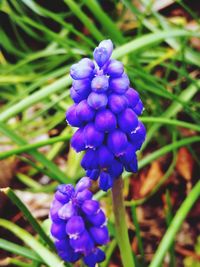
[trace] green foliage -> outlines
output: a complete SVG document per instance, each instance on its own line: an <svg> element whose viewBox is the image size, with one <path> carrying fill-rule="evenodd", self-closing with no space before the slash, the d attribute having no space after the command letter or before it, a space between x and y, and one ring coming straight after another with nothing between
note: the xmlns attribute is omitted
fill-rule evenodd
<svg viewBox="0 0 200 267"><path fill-rule="evenodd" d="M7 160L8 156L24 162L28 170L26 174L17 172L16 176L27 192L53 192L57 183L75 183L83 174L79 164L82 155L76 156L69 148L69 141L72 134L71 128L66 125L65 118L65 112L71 103L69 92L71 81L69 75L70 66L83 56L92 57L92 50L102 39L111 38L115 44L114 57L122 60L131 79L131 83L139 92L146 108L144 115L141 119L145 124L148 132L146 141L140 154L139 169L143 169L157 159L169 153L173 153L173 159L162 179L147 197L134 201L130 201L125 204L132 208L132 218L136 226L136 235L138 239L141 258L145 263L144 246L136 213L135 207L145 202L155 194L170 176L175 167L177 149L186 145L195 156L195 152L191 145L199 142L200 138L196 133L200 131L200 118L198 97L200 81L196 78L200 64L200 56L191 41L191 37L196 38L200 37L198 16L182 0L176 1L177 5L187 11L198 27L194 30L189 30L184 19L180 23L164 16L152 6L154 1L141 0L142 9L134 6L130 0L116 1L107 1L113 8L106 9L100 1L94 0L77 1L71 0L58 1L58 9L55 4L42 6L39 1L27 0L1 0L0 5L0 13L2 20L0 31L0 43L2 48L0 55L0 144L3 148L0 152L0 160ZM25 246L19 246L1 236L0 243L0 248L21 256L22 261L15 257L11 258L10 264L18 266L27 266L26 259L30 260L30 266L63 266L53 249L52 242L39 223L11 189L3 190L17 206L25 216L37 235L35 237L15 224L5 220L0 219L0 226L7 229L20 238ZM171 212L167 230L150 266L155 267L161 266L164 257L168 251L173 255L174 237L181 227L183 221L200 194L199 183L197 183L180 207L173 219ZM108 258L101 266L106 267L116 247L115 235L105 250ZM36 181L37 176L47 175L51 182L47 185L42 185ZM194 136L184 137L180 130L180 127L194 131ZM198 266L195 260L187 257L184 262L185 266ZM98 191L94 197L101 200L105 193ZM154 143L152 153L145 154ZM65 167L59 165L61 159L66 162ZM125 172L122 177L126 178L131 175ZM9 151L4 151L4 144L9 147ZM113 224L111 215L108 223ZM42 150L47 146L48 150ZM42 135L45 139L41 140Z"/></svg>
<svg viewBox="0 0 200 267"><path fill-rule="evenodd" d="M190 256L188 257L186 257L184 261L184 267L188 267L192 266L196 267L200 267L200 265L199 260L194 258L195 257ZM197 243L195 245L195 251L196 255L199 255L200 251L200 236L198 236L197 241Z"/></svg>

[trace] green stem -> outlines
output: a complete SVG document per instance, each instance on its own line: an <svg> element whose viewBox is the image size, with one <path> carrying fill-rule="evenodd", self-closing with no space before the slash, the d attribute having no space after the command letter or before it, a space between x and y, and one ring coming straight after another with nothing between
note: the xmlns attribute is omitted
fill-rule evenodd
<svg viewBox="0 0 200 267"><path fill-rule="evenodd" d="M180 228L184 220L194 204L196 202L200 195L200 181L198 181L180 207L176 213L176 214L172 220L170 225L163 238L156 252L152 261L149 266L150 267L156 267L160 266L166 253L169 249L174 240L174 238L176 234Z"/></svg>
<svg viewBox="0 0 200 267"><path fill-rule="evenodd" d="M114 185L112 189L113 208L115 219L116 237L120 251L121 255L122 262L124 267L135 267L135 265L133 257L133 252L130 245L127 226L126 223L126 215L123 197L123 182L121 178L115 180Z"/></svg>

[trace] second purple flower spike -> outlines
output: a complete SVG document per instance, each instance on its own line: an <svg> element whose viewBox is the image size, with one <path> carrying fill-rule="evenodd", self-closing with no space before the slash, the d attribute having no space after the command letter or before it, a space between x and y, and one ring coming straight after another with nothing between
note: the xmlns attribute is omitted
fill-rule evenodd
<svg viewBox="0 0 200 267"><path fill-rule="evenodd" d="M93 54L95 62L87 58L82 59L71 67L70 73L73 80L72 87L70 90L71 96L75 103L68 110L66 114L66 119L71 126L80 128L75 133L71 141L71 145L77 152L86 151L81 163L82 166L86 171L87 176L94 180L99 179L99 185L102 190L106 191L112 187L114 180L118 178L122 173L124 168L130 172L137 172L137 162L136 151L140 149L145 139L146 131L144 125L138 120L138 116L142 114L143 108L142 102L137 91L130 87L130 81L124 70L123 64L119 61L110 58L114 47L111 40L104 40L95 49Z"/></svg>
<svg viewBox="0 0 200 267"><path fill-rule="evenodd" d="M55 246L60 257L67 262L75 262L81 258L82 258L87 266L91 267L95 267L96 263L104 261L105 257L104 252L97 246L105 245L109 240L108 230L106 224L106 217L100 206L98 201L92 199L92 194L89 188L91 185L91 180L87 177L83 177L77 184L75 188L70 184L62 184L58 186L55 196L50 209L50 218L52 222L51 227L51 233L55 240Z"/></svg>

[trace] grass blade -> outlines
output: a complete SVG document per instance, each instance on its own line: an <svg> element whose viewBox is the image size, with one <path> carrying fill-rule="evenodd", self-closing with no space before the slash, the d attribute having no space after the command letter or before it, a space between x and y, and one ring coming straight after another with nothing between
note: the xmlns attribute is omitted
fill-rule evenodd
<svg viewBox="0 0 200 267"><path fill-rule="evenodd" d="M42 259L33 251L27 248L16 244L9 241L5 240L1 238L0 239L0 248L4 250L8 251L14 254L19 255L24 257L38 262L42 262Z"/></svg>
<svg viewBox="0 0 200 267"><path fill-rule="evenodd" d="M143 36L125 44L115 49L113 53L113 57L115 58L119 58L125 55L138 50L149 46L162 41L166 39L166 38L175 37L179 37L183 36L188 37L194 36L199 37L200 35L199 33L192 32L183 30L168 30L164 31L159 31L155 33L151 33L144 35Z"/></svg>
<svg viewBox="0 0 200 267"><path fill-rule="evenodd" d="M170 197L170 194L168 190L167 189L165 194L166 204L166 211L165 209L166 219L167 227L169 227L171 223L173 216L172 209L172 205ZM175 259L175 252L174 243L173 241L169 249L170 258L169 267L174 267L176 266Z"/></svg>
<svg viewBox="0 0 200 267"><path fill-rule="evenodd" d="M2 192L6 194L10 199L19 209L21 211L32 226L34 229L48 246L52 249L54 249L54 245L52 241L49 237L44 231L40 225L37 221L32 215L30 211L28 209L19 198L11 188L2 188L4 189L0 189L0 192Z"/></svg>
<svg viewBox="0 0 200 267"><path fill-rule="evenodd" d="M179 96L179 99L184 102L186 102L190 100L196 94L198 90L198 86L200 85L200 80L197 81L197 86L193 84L192 84L189 86L184 90L183 90ZM169 118L174 116L182 109L182 105L174 101L167 109L163 114L162 113L163 118ZM154 124L148 131L145 142L143 146L143 149L149 141L153 136L156 131L160 128L162 124Z"/></svg>
<svg viewBox="0 0 200 267"><path fill-rule="evenodd" d="M64 1L69 7L72 11L80 20L86 27L97 40L100 41L104 39L104 37L101 33L96 27L93 22L89 19L81 9L80 6L75 3L75 1L71 0L64 0Z"/></svg>
<svg viewBox="0 0 200 267"><path fill-rule="evenodd" d="M64 183L68 181L65 174L58 168L56 164L55 164L51 161L47 159L44 155L33 149L29 151L30 156L31 155L38 160L39 163L42 163L43 166L46 167L49 173L49 176L53 178L54 179L56 179L61 182L65 182ZM8 126L1 122L0 123L0 132L1 132L10 138L11 140L19 145L27 145L27 142L22 138L11 130Z"/></svg>
<svg viewBox="0 0 200 267"><path fill-rule="evenodd" d="M192 130L197 131L199 132L200 130L200 126L196 124L190 123L183 121L172 119L165 118L161 117L144 117L144 116L140 118L141 121L145 123L150 123L154 122L168 125L173 125L179 127L187 128Z"/></svg>
<svg viewBox="0 0 200 267"><path fill-rule="evenodd" d="M0 120L1 122L6 121L10 118L21 112L27 108L31 106L36 103L41 101L47 97L52 94L60 91L70 85L71 81L69 75L68 75L59 79L53 83L49 85L48 85L34 93L23 99L13 106L6 110L0 114Z"/></svg>
<svg viewBox="0 0 200 267"><path fill-rule="evenodd" d="M145 266L145 255L143 246L143 242L142 241L140 228L137 217L136 210L136 206L134 205L132 205L131 210L132 217L135 228L135 231L138 243L139 251L141 255L142 263L143 265L141 266Z"/></svg>
<svg viewBox="0 0 200 267"><path fill-rule="evenodd" d="M85 4L89 9L95 16L102 25L106 31L107 31L110 38L117 43L121 43L121 44L125 42L125 39L120 31L117 27L115 23L111 20L109 16L105 13L97 2L98 1L92 0L88 0L84 2L86 3Z"/></svg>
<svg viewBox="0 0 200 267"><path fill-rule="evenodd" d="M69 140L71 136L71 134L67 134L69 135L63 136L53 137L49 139L35 143L31 144L24 145L18 148L7 151L0 153L0 160L3 159L7 158L7 157L26 152L28 152L33 149L39 148L45 146L56 143Z"/></svg>
<svg viewBox="0 0 200 267"><path fill-rule="evenodd" d="M160 266L166 253L169 249L174 240L174 238L176 234L179 230L181 226L187 215L196 201L197 201L200 196L200 181L198 181L184 201L176 213L176 214L172 220L170 225L161 241L157 250L149 266L150 267L156 267Z"/></svg>
<svg viewBox="0 0 200 267"><path fill-rule="evenodd" d="M30 234L26 231L15 224L9 221L4 219L0 219L0 226L10 231L23 241L26 244L41 257L42 260L50 267L62 267L64 266L62 261L55 255L51 252L38 241Z"/></svg>

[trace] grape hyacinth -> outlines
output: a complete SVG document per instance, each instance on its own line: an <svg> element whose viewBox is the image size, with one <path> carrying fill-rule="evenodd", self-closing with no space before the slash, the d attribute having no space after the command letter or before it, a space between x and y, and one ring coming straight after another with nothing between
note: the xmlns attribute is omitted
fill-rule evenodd
<svg viewBox="0 0 200 267"><path fill-rule="evenodd" d="M71 97L75 103L67 110L66 119L69 124L74 127L79 127L73 136L71 142L72 147L78 152L82 151L86 152L82 160L81 165L86 171L86 175L95 181L99 178L99 187L105 191L112 187L114 180L122 174L124 168L130 172L137 172L138 167L137 162L136 151L140 149L145 139L146 131L143 123L138 120L138 116L143 112L143 105L141 100L137 91L130 87L130 81L124 70L123 64L121 62L111 58L113 47L111 40L104 40L95 49L93 54L95 62L85 57L71 67L70 74L73 80L70 92Z"/></svg>
<svg viewBox="0 0 200 267"><path fill-rule="evenodd" d="M92 192L88 190L91 185L91 180L87 177L83 177L77 184L75 188L70 184L62 184L58 186L55 196L50 209L50 218L52 222L51 229L51 234L55 240L55 245L59 256L65 261L70 262L74 262L82 258L87 266L91 267L95 267L96 263L102 262L105 258L105 254L98 246L106 244L109 240L108 230L106 224L106 218L100 206L98 201L92 199Z"/></svg>

